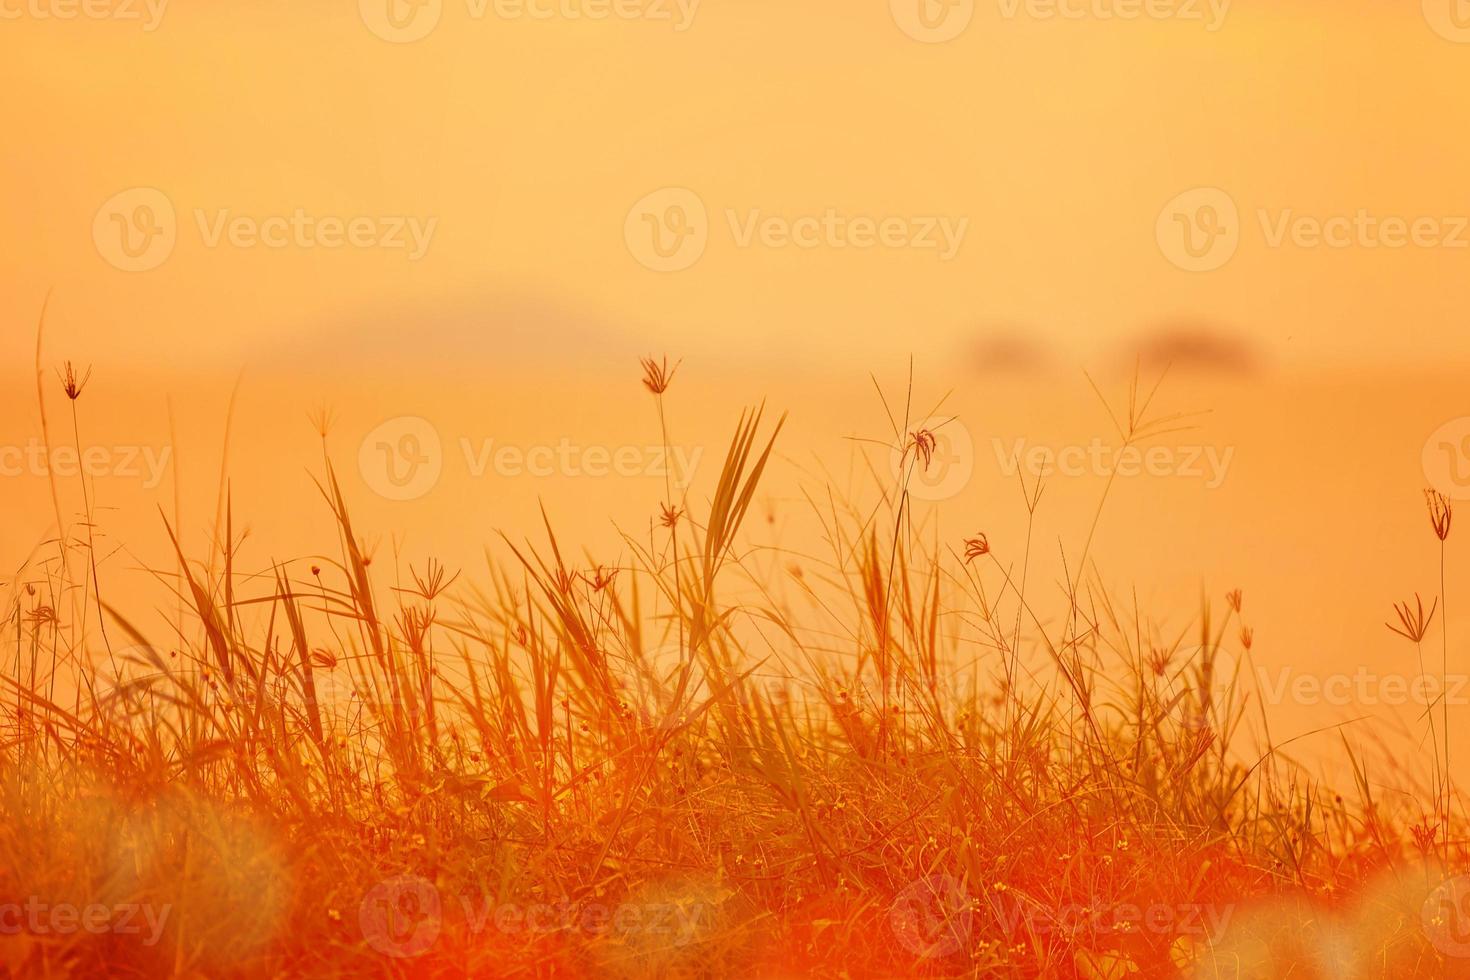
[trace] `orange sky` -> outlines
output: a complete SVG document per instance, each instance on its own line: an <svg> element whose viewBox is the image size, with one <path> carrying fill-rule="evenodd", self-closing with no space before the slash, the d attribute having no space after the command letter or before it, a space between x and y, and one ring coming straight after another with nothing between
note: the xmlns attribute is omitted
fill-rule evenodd
<svg viewBox="0 0 1470 980"><path fill-rule="evenodd" d="M701 2L682 18L673 0L622 0L616 9L671 17L572 19L585 0L536 0L537 20L514 4L443 0L435 29L417 43L387 43L371 31L376 5L168 3L150 32L142 0L117 9L145 20L40 17L81 0L6 0L0 76L8 93L0 173L7 191L0 249L4 351L26 350L41 295L56 288L55 343L71 352L198 366L261 360L337 330L371 355L410 356L439 332L473 334L476 356L548 364L567 344L667 349L858 368L917 349L948 355L978 332L1014 330L1081 361L1111 353L1164 322L1206 320L1287 364L1428 362L1467 352L1463 322L1470 232L1454 220L1470 211L1463 185L1470 145L1460 106L1470 53L1435 0L1402 4L1153 0L1168 18L1119 19L1137 0L1064 0L1080 18L1046 17L1047 0L980 2L953 41L922 44L903 31L904 3ZM956 254L912 247L772 247L736 234L756 215L792 222L831 211L843 219L966 222ZM314 219L435 222L423 256L406 249L209 243L222 218L290 216ZM146 273L119 272L92 239L99 207L138 186L160 190L176 210L177 243L165 263ZM682 272L650 272L624 239L630 209L648 194L670 187L692 189L708 210L707 248ZM1239 210L1236 252L1222 268L1192 273L1173 265L1155 234L1165 204L1195 187L1221 188ZM1434 246L1377 247L1357 234L1342 248L1272 242L1283 220L1353 218L1362 209L1370 219L1432 220Z"/></svg>
<svg viewBox="0 0 1470 980"><path fill-rule="evenodd" d="M1454 1L1062 0L1063 18L1044 0L915 4L693 0L501 0L449 0L394 12L417 41L394 44L385 1L330 4L0 0L2 222L0 226L0 451L21 451L39 435L31 367L40 303L52 291L45 362L71 358L97 367L82 407L87 443L170 452L166 477L99 479L114 581L167 561L155 509L182 500L185 541L203 549L217 491L230 385L242 377L227 469L259 562L333 547L308 473L321 459L306 413L324 404L336 410L333 448L361 517L382 545L470 564L497 529L527 531L545 500L565 534L608 556L659 500L663 480L469 473L488 445L644 447L657 441L652 405L637 384L637 356L665 350L686 360L676 390L676 435L715 469L740 406L762 397L793 415L771 499L793 507L816 458L846 478L856 438L889 436L868 372L895 394L914 353L924 411L946 391L974 442L974 476L928 513L951 538L983 529L1014 550L1020 513L997 446L1082 444L1111 430L1081 368L1117 400L1133 351L1185 362L1165 390L1167 411L1213 410L1167 444L1231 454L1226 479L1125 480L1097 545L1110 577L1188 618L1200 594L1245 587L1267 657L1320 671L1337 662L1394 665L1402 653L1382 625L1392 602L1437 584L1420 494L1430 433L1470 416L1458 370L1467 362L1470 134L1462 109L1470 50ZM400 418L424 418L442 440L443 480L414 500L385 499L360 462L371 433ZM54 530L47 481L33 472L0 480L8 570ZM1055 484L1047 534L1077 552L1102 482L1094 475Z"/></svg>

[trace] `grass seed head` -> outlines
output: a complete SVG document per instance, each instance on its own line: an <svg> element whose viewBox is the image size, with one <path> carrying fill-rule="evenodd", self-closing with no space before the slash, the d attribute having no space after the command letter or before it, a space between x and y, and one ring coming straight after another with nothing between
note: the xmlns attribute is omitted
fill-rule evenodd
<svg viewBox="0 0 1470 980"><path fill-rule="evenodd" d="M990 546L986 535L982 533L973 538L966 539L965 562L970 563L976 559L990 553Z"/></svg>
<svg viewBox="0 0 1470 980"><path fill-rule="evenodd" d="M91 370L90 365L79 378L72 362L68 360L64 363L64 368L60 375L65 393L70 400L77 401L90 378Z"/></svg>
<svg viewBox="0 0 1470 980"><path fill-rule="evenodd" d="M656 361L651 357L641 359L644 372L642 382L649 391L656 395L662 395L672 382L675 373L682 362L678 362L670 369L666 354L661 361Z"/></svg>
<svg viewBox="0 0 1470 980"><path fill-rule="evenodd" d="M1433 489L1426 489L1425 494L1432 528L1438 539L1442 542L1446 540L1450 532L1452 520L1452 506L1445 494Z"/></svg>

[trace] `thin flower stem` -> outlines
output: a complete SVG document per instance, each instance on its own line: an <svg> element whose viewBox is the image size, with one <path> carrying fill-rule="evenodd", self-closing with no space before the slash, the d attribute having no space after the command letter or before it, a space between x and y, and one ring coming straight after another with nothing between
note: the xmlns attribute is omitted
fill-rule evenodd
<svg viewBox="0 0 1470 980"><path fill-rule="evenodd" d="M81 484L84 504L84 517L87 529L88 551L92 580L93 592L96 598L99 628L114 676L114 683L121 681L114 655L107 634L103 602L100 595L100 582L97 565L93 526L94 522L85 473L79 471L79 480ZM82 455L80 443L78 417L75 397L70 400L73 425L74 441L79 460Z"/></svg>
<svg viewBox="0 0 1470 980"><path fill-rule="evenodd" d="M1448 632L1447 595L1445 585L1446 551L1444 538L1440 538L1440 587L1442 654L1442 673L1440 694L1442 701L1444 758L1443 775L1444 808L1443 812L1445 860L1447 865L1449 860L1450 812L1452 796L1449 751L1448 644Z"/></svg>

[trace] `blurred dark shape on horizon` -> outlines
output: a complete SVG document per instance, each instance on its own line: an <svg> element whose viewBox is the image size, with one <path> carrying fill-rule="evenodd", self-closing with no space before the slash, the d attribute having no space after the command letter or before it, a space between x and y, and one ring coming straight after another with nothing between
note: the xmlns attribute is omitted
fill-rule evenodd
<svg viewBox="0 0 1470 980"><path fill-rule="evenodd" d="M1039 341L1018 329L990 331L972 342L969 349L970 360L980 372L988 374L1028 374L1047 369L1052 359L1049 350Z"/></svg>
<svg viewBox="0 0 1470 980"><path fill-rule="evenodd" d="M315 370L359 370L387 362L401 370L404 366L481 372L488 366L556 364L564 371L569 363L592 364L628 362L648 352L633 339L638 333L584 310L530 293L500 292L445 297L432 302L366 310L357 314L314 323L291 339L264 352L258 363L268 368L288 364L309 364Z"/></svg>
<svg viewBox="0 0 1470 980"><path fill-rule="evenodd" d="M1126 357L1130 364L1136 363L1149 372L1169 368L1180 372L1240 375L1252 374L1261 368L1263 359L1259 350L1247 339L1216 324L1195 320L1171 320L1162 323L1134 342Z"/></svg>

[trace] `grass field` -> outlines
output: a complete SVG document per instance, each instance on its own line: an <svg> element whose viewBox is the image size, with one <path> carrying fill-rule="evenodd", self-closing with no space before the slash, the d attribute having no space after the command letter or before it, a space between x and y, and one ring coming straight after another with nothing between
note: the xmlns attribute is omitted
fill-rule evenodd
<svg viewBox="0 0 1470 980"><path fill-rule="evenodd" d="M1441 705L1425 711L1419 757L1364 757L1343 740L1345 784L1327 785L1272 742L1270 717L1250 690L1251 596L1221 589L1192 610L1145 610L1093 574L1092 538L1065 544L1063 578L1041 581L1029 571L1041 543L1000 554L981 525L959 540L942 540L912 515L907 487L941 438L895 406L873 492L809 498L827 550L796 554L750 544L782 420L758 408L740 414L716 481L686 492L668 484L615 556L588 556L546 526L487 544L487 570L406 565L369 551L337 471L325 416L316 508L336 526L339 553L239 568L239 519L224 488L213 548L153 571L158 609L182 609L166 633L109 602L107 564L93 548L92 515L68 521L7 581L0 734L0 961L12 976L756 976L1405 977L1470 975L1470 898L1464 818ZM1384 611L1417 673L1448 672L1447 597L1435 594ZM649 428L667 443L678 366L649 360L628 395L649 399ZM1120 441L1142 444L1179 420L1150 417L1147 384L1113 413ZM87 375L64 368L65 415L47 421L47 440L81 443ZM1431 492L1424 529L1446 553L1455 541L1449 502ZM1044 485L1018 485L1030 521L1046 508Z"/></svg>

